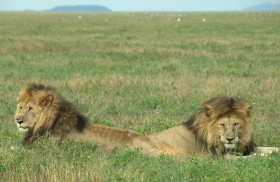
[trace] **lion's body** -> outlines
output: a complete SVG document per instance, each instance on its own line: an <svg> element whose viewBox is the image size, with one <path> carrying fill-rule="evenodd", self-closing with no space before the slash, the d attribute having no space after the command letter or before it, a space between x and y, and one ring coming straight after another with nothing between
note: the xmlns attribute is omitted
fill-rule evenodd
<svg viewBox="0 0 280 182"><path fill-rule="evenodd" d="M215 156L222 156L228 154L229 151L241 153L247 155L254 151L256 146L253 140L250 119L250 105L246 102L237 98L223 97L217 97L205 102L201 106L188 121L178 126L153 134L147 136L156 147L166 154L186 156L192 155Z"/></svg>
<svg viewBox="0 0 280 182"><path fill-rule="evenodd" d="M82 133L76 130L75 129L69 132L65 137L66 138L72 139L78 141L91 142L95 142L93 143L97 144L99 150L108 150L112 149L116 147L128 147L132 149L137 148L142 148L141 152L142 154L146 154L152 156L156 156L160 154L160 152L154 144L152 144L150 140L145 136L137 132L129 130L118 128L107 127L102 125L92 124L87 124Z"/></svg>
<svg viewBox="0 0 280 182"><path fill-rule="evenodd" d="M156 145L164 154L167 154L177 156L181 156L200 155L208 155L208 153L204 150L206 150L196 138L196 137L188 128L183 125L179 125L160 132L149 135L146 137L149 137L152 143Z"/></svg>
<svg viewBox="0 0 280 182"><path fill-rule="evenodd" d="M50 136L58 141L67 138L73 139L79 141L84 141L94 143L99 147L105 149L111 149L120 146L126 146L132 148L136 147L147 146L143 151L143 153L152 155L157 152L157 148L143 135L134 131L117 128L108 127L89 123L86 117L83 116L75 107L56 91L56 89L39 84L31 84L20 92L18 98L18 107L15 115L16 119L16 122L20 132L22 132L24 136L23 141L23 145L33 144L37 136L44 135Z"/></svg>

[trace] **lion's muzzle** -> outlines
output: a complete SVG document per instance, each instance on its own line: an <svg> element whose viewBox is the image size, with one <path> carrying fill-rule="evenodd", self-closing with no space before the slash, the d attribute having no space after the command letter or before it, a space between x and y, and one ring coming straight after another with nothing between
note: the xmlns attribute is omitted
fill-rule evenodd
<svg viewBox="0 0 280 182"><path fill-rule="evenodd" d="M224 143L224 147L227 149L235 149L236 145L237 139L236 137L226 137L226 142Z"/></svg>
<svg viewBox="0 0 280 182"><path fill-rule="evenodd" d="M19 118L16 118L17 125L19 130L21 133L25 133L29 131L29 128L27 127L22 126L23 123L23 119Z"/></svg>

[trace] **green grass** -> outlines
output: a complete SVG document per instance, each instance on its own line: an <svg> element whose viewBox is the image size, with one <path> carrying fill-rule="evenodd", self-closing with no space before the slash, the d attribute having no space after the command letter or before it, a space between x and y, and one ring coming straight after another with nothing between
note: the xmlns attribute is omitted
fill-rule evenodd
<svg viewBox="0 0 280 182"><path fill-rule="evenodd" d="M262 146L280 146L279 133L280 121L280 63L279 12L207 13L81 13L0 12L0 49L0 181L277 181L280 177L280 154L274 154L267 158L260 157L230 161L221 159L209 160L198 158L191 158L181 161L165 156L154 158L139 155L137 150L129 151L117 149L105 154L95 151L96 145L64 141L59 145L42 137L32 148L23 148L20 143L21 137L14 123L17 93L28 83L33 82L48 84L57 87L60 92L71 101L94 123L130 129L147 134L153 133L179 124L185 121L191 116L201 103L215 96L225 95L242 97L252 104L254 136L257 143ZM181 16L181 22L175 21ZM12 146L16 150L9 150ZM201 21L206 17L206 22Z"/></svg>

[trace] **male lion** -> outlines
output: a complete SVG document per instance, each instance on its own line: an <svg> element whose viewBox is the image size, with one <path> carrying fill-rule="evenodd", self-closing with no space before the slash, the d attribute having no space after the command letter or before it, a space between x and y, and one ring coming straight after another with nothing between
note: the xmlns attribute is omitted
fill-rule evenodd
<svg viewBox="0 0 280 182"><path fill-rule="evenodd" d="M267 154L278 150L278 148L262 147L256 147L252 134L252 127L250 121L250 112L251 106L243 100L237 98L227 97L217 97L209 100L202 104L199 109L195 112L189 120L178 126L153 134L147 136L151 141L154 144L165 154L167 154L186 157L191 155L204 156L211 156L215 157L220 156L226 156L230 158L235 156L228 154L232 152L247 155L259 149L262 153Z"/></svg>
<svg viewBox="0 0 280 182"><path fill-rule="evenodd" d="M30 84L29 86L20 91L17 100L18 101L17 110L15 116L16 123L20 132L24 134L23 142L22 140L23 145L32 144L37 136L44 135L50 136L56 140L60 141L65 138L75 139L74 140L90 142L97 144L99 148L106 149L111 149L120 146L126 146L132 148L145 146L141 152L144 154L152 155L157 154L159 150L151 143L148 138L141 134L130 130L121 129L117 128L113 128L95 124L89 124L88 119L81 114L74 106L61 95L54 88L40 84Z"/></svg>

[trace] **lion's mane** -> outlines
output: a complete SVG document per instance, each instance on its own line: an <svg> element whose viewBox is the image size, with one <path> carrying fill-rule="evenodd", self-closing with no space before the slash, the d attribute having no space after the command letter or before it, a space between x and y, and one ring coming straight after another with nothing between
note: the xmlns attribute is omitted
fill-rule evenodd
<svg viewBox="0 0 280 182"><path fill-rule="evenodd" d="M220 145L219 138L217 139L211 138L214 136L219 136L217 127L213 127L214 123L218 120L223 117L236 117L241 120L242 124L238 134L239 140L236 147L235 152L241 153L244 155L248 155L255 150L256 145L253 139L252 127L250 122L251 108L250 104L244 100L238 98L228 97L219 97L213 98L203 103L200 107L192 116L187 122L183 123L189 130L193 132L197 139L201 142L208 148L209 152L213 155L218 155L217 151L221 152L224 156L227 152L226 148L222 145Z"/></svg>
<svg viewBox="0 0 280 182"><path fill-rule="evenodd" d="M55 88L47 86L40 84L30 84L27 88L23 89L19 94L18 98L18 102L33 102L37 107L41 107L41 109L37 109L36 118L37 122L33 128L32 128L26 133L24 135L23 143L24 145L32 143L36 138L37 135L42 135L47 133L56 137L59 139L62 139L64 135L65 135L74 129L81 132L85 127L89 120L84 116L67 100L61 95L57 92Z"/></svg>
<svg viewBox="0 0 280 182"><path fill-rule="evenodd" d="M164 154L168 154L178 156L202 155L203 156L222 156L227 154L231 151L241 153L247 155L255 150L256 145L253 140L252 133L252 129L250 121L250 112L251 106L245 101L237 98L227 97L217 97L209 100L202 104L198 110L193 114L189 120L177 126L152 134L147 136ZM223 136L224 141L221 140Z"/></svg>
<svg viewBox="0 0 280 182"><path fill-rule="evenodd" d="M116 128L95 124L90 124L87 118L83 115L67 100L52 87L34 83L21 90L17 98L18 104L15 116L16 123L19 129L19 131L23 133L23 145L31 144L35 141L37 136L41 136L43 135L50 136L56 140L60 141L65 138L97 144L99 150L109 150L119 146L133 148L142 148L141 153L154 156L159 154L160 152L154 144L150 142L149 138L140 133L131 130Z"/></svg>

